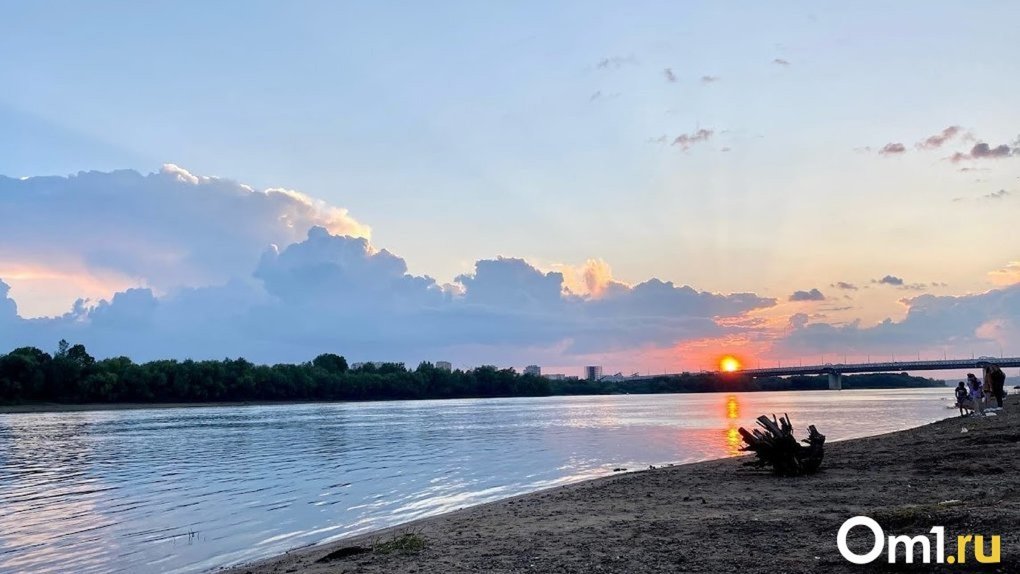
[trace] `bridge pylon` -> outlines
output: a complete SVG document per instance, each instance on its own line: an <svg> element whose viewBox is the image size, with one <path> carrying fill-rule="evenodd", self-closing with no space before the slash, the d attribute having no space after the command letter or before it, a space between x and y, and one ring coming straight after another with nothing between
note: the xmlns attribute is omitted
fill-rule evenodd
<svg viewBox="0 0 1020 574"><path fill-rule="evenodd" d="M831 390L842 390L842 374L836 371L828 371L828 388Z"/></svg>

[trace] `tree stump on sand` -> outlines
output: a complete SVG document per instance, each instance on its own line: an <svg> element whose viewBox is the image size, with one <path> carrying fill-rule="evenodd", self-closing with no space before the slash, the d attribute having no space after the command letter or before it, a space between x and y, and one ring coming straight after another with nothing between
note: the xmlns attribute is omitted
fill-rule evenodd
<svg viewBox="0 0 1020 574"><path fill-rule="evenodd" d="M793 427L787 414L777 420L773 414L772 418L762 415L756 421L763 430L755 429L749 431L742 427L738 431L746 444L741 450L755 453L756 459L745 464L761 467L771 466L776 474L783 476L794 476L813 473L819 469L824 455L825 436L819 433L813 424L808 427L809 437L802 440L807 446L799 444L793 434Z"/></svg>

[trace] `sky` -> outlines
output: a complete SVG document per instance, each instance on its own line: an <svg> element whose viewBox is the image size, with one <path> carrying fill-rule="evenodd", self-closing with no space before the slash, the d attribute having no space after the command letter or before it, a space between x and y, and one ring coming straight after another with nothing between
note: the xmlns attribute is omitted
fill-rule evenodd
<svg viewBox="0 0 1020 574"><path fill-rule="evenodd" d="M259 2L46 2L0 4L5 29L0 41L0 215L0 348L78 339L100 356L221 358L240 354L261 362L308 360L321 351L339 352L357 360L449 360L460 366L537 364L565 371L596 363L624 373L711 369L720 354L735 353L749 365L916 356L1020 355L1020 239L1016 220L1020 199L1020 73L1012 57L1018 8L1006 2L865 2L821 6L811 3L614 2L414 3Z"/></svg>

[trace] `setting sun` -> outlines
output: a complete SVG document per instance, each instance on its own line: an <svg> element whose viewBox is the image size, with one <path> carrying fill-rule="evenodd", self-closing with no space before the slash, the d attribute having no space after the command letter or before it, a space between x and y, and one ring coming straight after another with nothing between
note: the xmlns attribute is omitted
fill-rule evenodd
<svg viewBox="0 0 1020 574"><path fill-rule="evenodd" d="M735 357L731 355L728 355L721 358L719 362L719 367L721 371L728 372L735 372L741 368L741 364L739 360Z"/></svg>

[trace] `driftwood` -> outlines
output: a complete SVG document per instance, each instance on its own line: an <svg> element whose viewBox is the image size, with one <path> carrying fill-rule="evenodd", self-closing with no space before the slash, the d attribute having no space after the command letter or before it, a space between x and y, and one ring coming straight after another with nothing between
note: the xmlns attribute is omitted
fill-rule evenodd
<svg viewBox="0 0 1020 574"><path fill-rule="evenodd" d="M807 446L799 445L793 434L793 427L787 414L777 420L774 415L771 419L765 415L758 417L757 424L763 428L749 431L742 427L738 431L746 444L741 450L755 453L755 459L747 464L759 467L771 466L776 474L784 476L791 476L814 473L820 467L824 454L825 436L819 433L813 424L808 427L809 437L802 440Z"/></svg>

